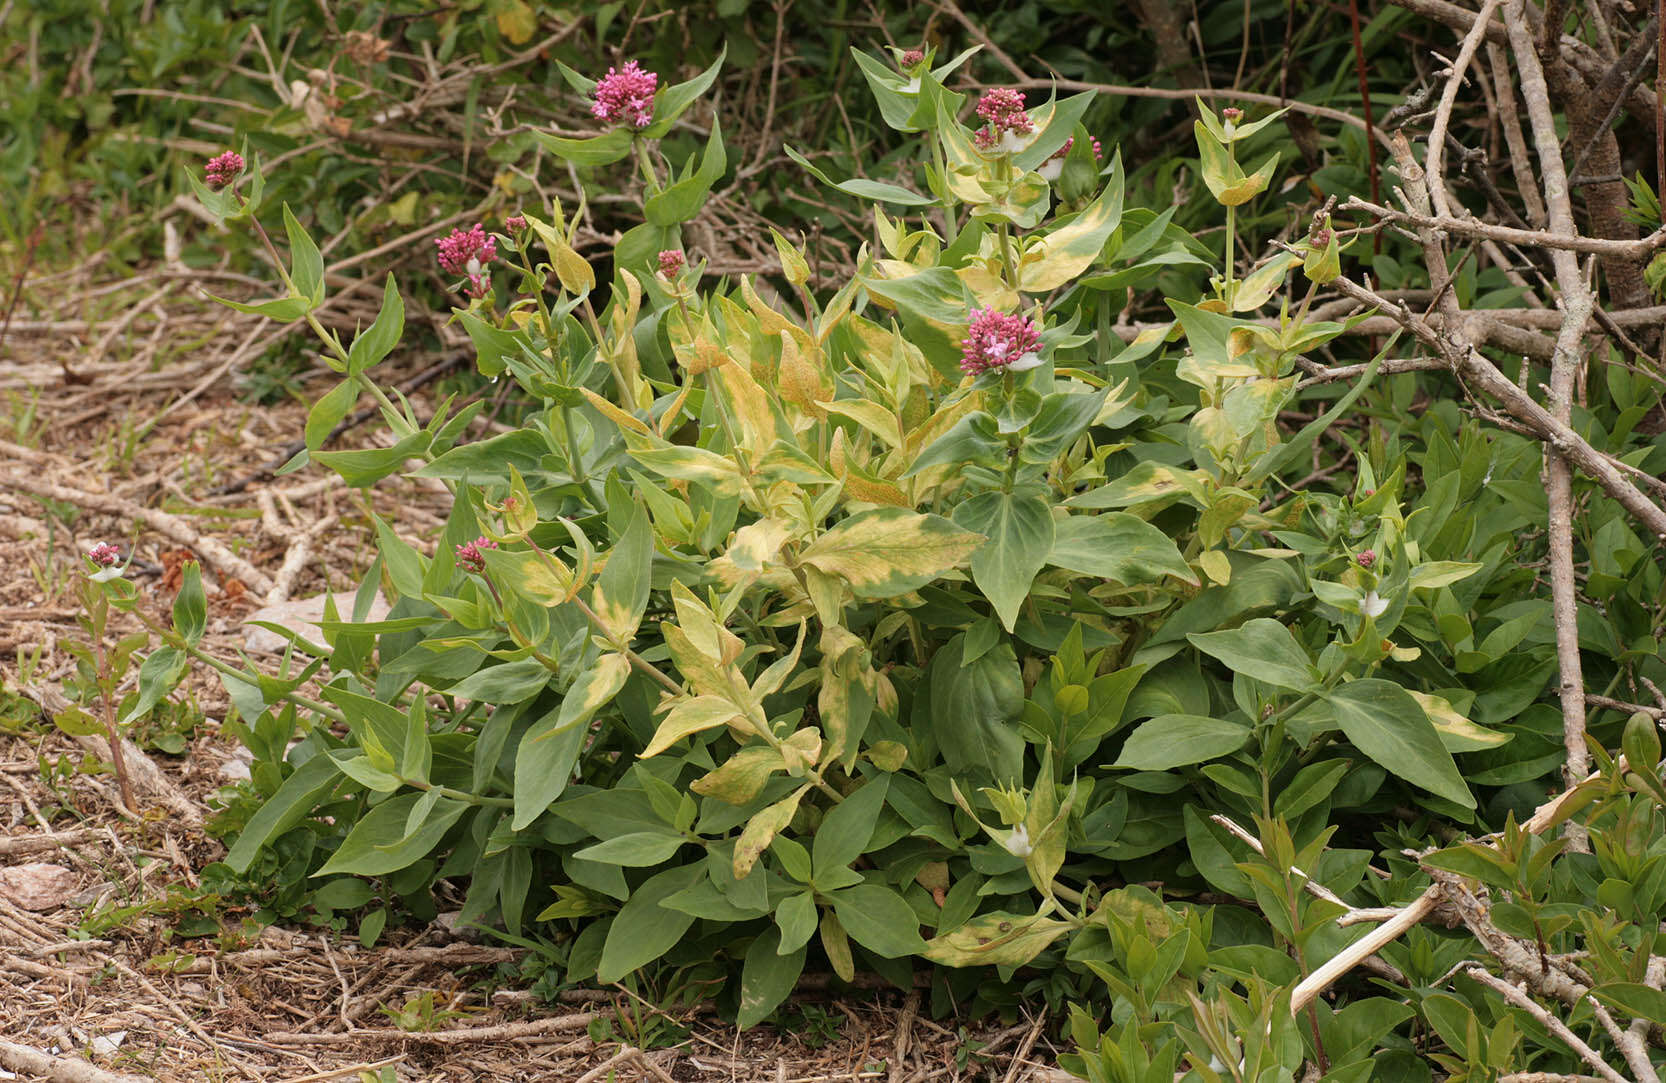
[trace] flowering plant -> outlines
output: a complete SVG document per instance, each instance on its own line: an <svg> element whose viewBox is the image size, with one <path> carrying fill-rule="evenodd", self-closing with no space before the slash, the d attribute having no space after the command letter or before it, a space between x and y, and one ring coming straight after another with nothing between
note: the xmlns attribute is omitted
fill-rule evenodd
<svg viewBox="0 0 1666 1083"><path fill-rule="evenodd" d="M848 980L860 965L908 986L913 960L1006 973L1041 962L1077 995L1102 979L1141 1024L1187 1015L1199 1072L1240 1062L1228 1031L1257 1026L1289 1078L1307 1041L1288 1025L1292 990L1343 935L1291 880L1295 866L1323 872L1325 891L1366 901L1400 889L1325 847L1334 816L1378 817L1411 800L1459 826L1473 823L1480 800L1457 757L1506 779L1538 777L1502 726L1521 705L1453 690L1447 674L1502 662L1510 647L1458 633L1496 607L1494 548L1474 549L1455 483L1434 503L1408 483L1404 453L1362 442L1351 480L1334 492L1307 488L1299 461L1377 375L1380 353L1346 395L1304 401L1296 367L1349 330L1350 321L1310 318L1317 289L1343 257L1329 222L1302 248L1244 262L1234 212L1266 194L1272 164L1245 174L1236 157L1270 121L1201 113L1198 170L1228 223L1220 249L1206 248L1164 208L1132 207L1119 153L1102 154L1084 125L1090 94L1037 103L1000 88L971 103L943 83L963 59L857 57L889 123L926 137L928 160L898 177L836 180L793 151L810 176L871 204L877 245L837 282L812 284L809 255L777 233L783 297L746 275L705 290L682 229L729 166L716 122L705 147L674 168L656 143L716 72L668 87L630 63L596 82L563 70L608 130L590 137L538 136L546 149L585 167L635 159L644 223L621 238L606 282L572 245L578 222L556 207L522 211L503 249L517 288L503 302L487 287L498 240L478 226L437 242L446 270L470 277L470 304L457 312L485 377L507 377L536 406L524 427L463 444L474 406L421 423L368 374L399 342L404 309L390 277L377 320L347 344L315 324L341 381L314 406L302 455L362 487L406 466L454 488L450 520L421 547L377 521L380 557L359 594L395 603L377 624L329 618L306 675L329 671L320 700L269 674L227 673L266 781L226 860L226 875L249 875L303 822L311 877L360 878L418 897L438 878L468 878L462 919L522 937L529 926L560 928L566 979L614 981L662 959L741 975L733 1008L750 1025L778 1005L813 955ZM260 309L279 319L310 319L324 288L318 249L286 207L287 292ZM325 452L321 439L364 393L377 398L396 438L389 449ZM1177 267L1194 272L1164 321L1140 328L1115 319L1119 296L1158 285ZM1129 885L1153 880L1257 901L1256 919L1167 903ZM1213 930L1217 921L1271 945L1276 965ZM1212 817L1255 823L1263 858ZM1534 456L1504 442L1504 470L1526 477ZM978 997L979 978L943 971L943 989ZM1151 1077L1173 1079L1174 1052Z"/></svg>

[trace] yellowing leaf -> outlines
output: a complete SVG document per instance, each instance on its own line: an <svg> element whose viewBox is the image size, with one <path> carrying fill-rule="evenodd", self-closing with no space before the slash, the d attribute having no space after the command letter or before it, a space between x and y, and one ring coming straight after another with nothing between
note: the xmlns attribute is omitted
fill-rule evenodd
<svg viewBox="0 0 1666 1083"><path fill-rule="evenodd" d="M716 727L744 721L744 715L728 700L713 695L702 695L677 702L656 731L652 740L641 754L641 758L649 758L664 751L681 738Z"/></svg>
<svg viewBox="0 0 1666 1083"><path fill-rule="evenodd" d="M495 18L498 30L505 40L514 45L525 45L537 30L538 20L533 8L523 0L497 0Z"/></svg>
<svg viewBox="0 0 1666 1083"><path fill-rule="evenodd" d="M797 810L800 800L810 787L806 783L784 799L756 813L748 822L735 846L732 872L737 880L746 878L752 870L758 858L779 831L790 823Z"/></svg>
<svg viewBox="0 0 1666 1083"><path fill-rule="evenodd" d="M985 539L959 527L944 517L895 508L881 508L854 515L830 529L803 551L800 562L843 579L859 597L889 597L915 590L967 560Z"/></svg>
<svg viewBox="0 0 1666 1083"><path fill-rule="evenodd" d="M772 519L763 519L737 530L726 554L737 569L748 572L759 572L774 559L783 544L791 534L790 528L780 521Z"/></svg>
<svg viewBox="0 0 1666 1083"><path fill-rule="evenodd" d="M1449 753L1464 752L1499 746L1511 740L1513 735L1482 727L1460 713L1443 697L1407 689L1411 696L1422 705L1430 721L1440 735L1442 743Z"/></svg>
<svg viewBox="0 0 1666 1083"><path fill-rule="evenodd" d="M1068 223L1045 237L1039 245L1039 255L1020 270L1021 289L1029 293L1044 293L1074 280L1102 254L1107 239L1121 221L1123 188L1119 169L1105 189L1092 204Z"/></svg>
<svg viewBox="0 0 1666 1083"><path fill-rule="evenodd" d="M690 790L702 796L708 796L734 806L743 806L754 800L772 774L786 769L786 764L781 754L772 747L761 743L742 748L716 769L690 784Z"/></svg>
<svg viewBox="0 0 1666 1083"><path fill-rule="evenodd" d="M957 929L931 939L923 955L932 961L955 967L993 965L1016 967L1027 964L1056 939L1071 928L1069 922L1041 916L1024 916L998 911L980 916Z"/></svg>
<svg viewBox="0 0 1666 1083"><path fill-rule="evenodd" d="M798 405L816 417L826 416L819 401L830 397L832 390L825 380L819 363L819 351L797 327L781 332L782 348L779 373L781 398ZM806 341L799 342L801 335Z"/></svg>

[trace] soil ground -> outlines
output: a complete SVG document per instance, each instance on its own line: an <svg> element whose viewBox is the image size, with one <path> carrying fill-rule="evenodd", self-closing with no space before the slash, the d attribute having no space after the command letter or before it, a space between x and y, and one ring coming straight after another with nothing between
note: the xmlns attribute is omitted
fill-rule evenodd
<svg viewBox="0 0 1666 1083"><path fill-rule="evenodd" d="M69 646L84 640L77 591L83 553L102 540L120 545L147 610L164 620L183 560L200 559L210 602L208 648L231 662L246 644L245 617L267 601L353 588L373 552L369 512L374 508L420 546L448 509L445 490L394 477L365 496L317 468L216 493L275 459L302 433L308 401L329 386L323 366L298 378L300 397L254 406L249 377L283 329L200 301L201 276L176 268L102 281L93 267L31 279L0 343L0 1079L177 1080L626 1081L1055 1080L1043 1018L979 1024L921 1018L917 998L886 990L843 999L805 988L791 1002L787 1026L739 1032L700 1010L663 1012L618 988L568 991L552 1004L506 980L520 951L457 938L443 924L394 930L374 949L311 928L240 927L236 910L221 911L217 937L180 936L178 900L224 849L203 827L216 795L243 767L237 743L218 731L229 703L218 682L195 673L184 690L181 732L144 735L128 752L141 814L123 810L102 737L70 738L50 717L86 697ZM346 290L327 323L368 323L371 292ZM395 356L383 381L420 379L434 358ZM381 426L373 419L332 446L372 447ZM639 1052L628 1036L682 1034L684 1040ZM113 614L110 641L141 628L133 619ZM412 391L418 409L433 409L435 383Z"/></svg>

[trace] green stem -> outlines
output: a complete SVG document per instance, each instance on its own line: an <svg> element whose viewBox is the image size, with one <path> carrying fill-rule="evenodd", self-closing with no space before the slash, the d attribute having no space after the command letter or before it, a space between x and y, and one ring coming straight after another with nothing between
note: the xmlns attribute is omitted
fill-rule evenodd
<svg viewBox="0 0 1666 1083"><path fill-rule="evenodd" d="M646 140L639 136L632 139L633 145L639 166L642 172L649 195L657 195L661 189L648 147Z"/></svg>
<svg viewBox="0 0 1666 1083"><path fill-rule="evenodd" d="M1226 210L1226 218L1224 248L1224 299L1230 308L1233 301L1234 291L1234 273L1236 241L1235 226L1235 205L1227 205Z"/></svg>
<svg viewBox="0 0 1666 1083"><path fill-rule="evenodd" d="M1019 286L1015 254L1013 250L1009 224L1004 220L999 223L998 232L1005 275L1008 283L1016 292Z"/></svg>
<svg viewBox="0 0 1666 1083"><path fill-rule="evenodd" d="M411 779L401 778L401 782L416 789L436 792L442 796L471 805L502 808L514 808L513 799L489 797L472 794L445 786Z"/></svg>

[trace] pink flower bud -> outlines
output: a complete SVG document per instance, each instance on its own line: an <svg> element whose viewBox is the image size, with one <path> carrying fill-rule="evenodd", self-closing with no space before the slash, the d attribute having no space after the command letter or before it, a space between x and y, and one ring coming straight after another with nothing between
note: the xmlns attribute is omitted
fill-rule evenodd
<svg viewBox="0 0 1666 1083"><path fill-rule="evenodd" d="M684 253L678 250L663 250L658 255L657 259L659 273L669 279L677 277L685 267L686 261Z"/></svg>
<svg viewBox="0 0 1666 1083"><path fill-rule="evenodd" d="M997 88L985 92L979 101L975 112L988 123L974 137L979 148L987 150L1000 145L1009 147L1012 142L1005 137L1028 135L1034 131L1034 122L1024 108L1025 94L1008 88Z"/></svg>
<svg viewBox="0 0 1666 1083"><path fill-rule="evenodd" d="M1242 109L1234 107L1227 107L1222 110L1222 118L1228 123L1235 123L1242 119L1243 115Z"/></svg>
<svg viewBox="0 0 1666 1083"><path fill-rule="evenodd" d="M111 567L120 559L120 553L116 546L101 541L90 549L86 555L89 560L102 567Z"/></svg>
<svg viewBox="0 0 1666 1083"><path fill-rule="evenodd" d="M924 52L918 49L911 49L903 52L900 62L900 66L905 69L909 69L921 64L924 60Z"/></svg>
<svg viewBox="0 0 1666 1083"><path fill-rule="evenodd" d="M504 224L506 229L513 232L517 232L525 229L527 225L526 219L522 215L516 214L506 218Z"/></svg>
<svg viewBox="0 0 1666 1083"><path fill-rule="evenodd" d="M467 571L482 573L486 570L482 551L499 548L496 542L482 536L471 542L458 545L455 550L455 563Z"/></svg>
<svg viewBox="0 0 1666 1083"><path fill-rule="evenodd" d="M625 122L637 130L647 128L652 120L658 80L657 74L642 70L637 61L628 61L621 69L610 67L607 74L595 86L591 111L596 118L610 124Z"/></svg>
<svg viewBox="0 0 1666 1083"><path fill-rule="evenodd" d="M1368 569L1372 568L1376 561L1377 557L1373 550L1368 549L1360 552L1355 558L1358 565L1363 569Z"/></svg>
<svg viewBox="0 0 1666 1083"><path fill-rule="evenodd" d="M232 183L245 167L245 160L238 152L227 151L210 160L205 167L205 179L208 187L215 190L221 189Z"/></svg>

